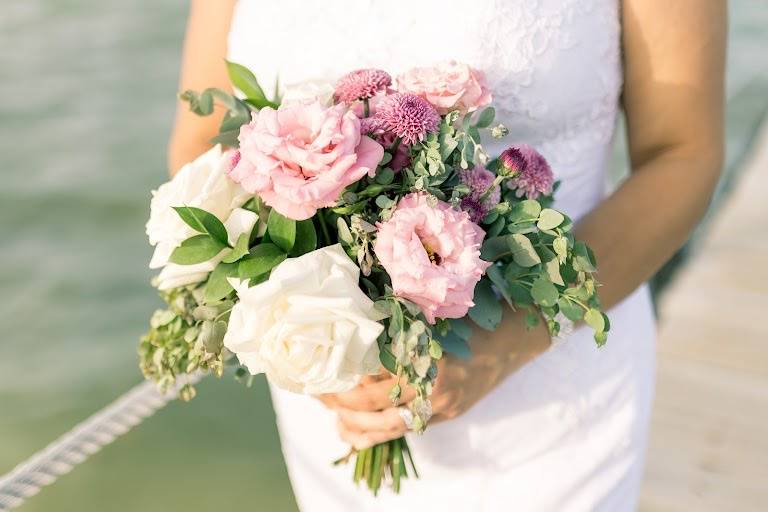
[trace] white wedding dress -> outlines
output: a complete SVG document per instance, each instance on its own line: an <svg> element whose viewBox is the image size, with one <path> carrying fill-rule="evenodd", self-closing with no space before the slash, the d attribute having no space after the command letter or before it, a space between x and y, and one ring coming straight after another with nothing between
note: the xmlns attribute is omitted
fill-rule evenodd
<svg viewBox="0 0 768 512"><path fill-rule="evenodd" d="M587 328L582 328L514 374L459 419L431 426L424 435L408 438L422 478L405 480L399 497L385 491L376 499L351 483L351 466L331 467L331 462L349 449L337 436L334 416L315 399L272 389L286 464L302 512L357 511L534 511L634 511L642 472L654 377L655 325L647 288L642 287L609 312L612 327L606 347L597 349ZM556 205L578 220L606 196L606 179L622 81L618 0L241 0L234 16L229 41L229 59L252 68L264 86L272 85L279 74L281 84L320 79L332 81L356 67L379 67L394 74L409 67L450 59L461 60L483 71L492 90L498 119L511 130L504 143L526 142L541 150L562 182Z"/></svg>

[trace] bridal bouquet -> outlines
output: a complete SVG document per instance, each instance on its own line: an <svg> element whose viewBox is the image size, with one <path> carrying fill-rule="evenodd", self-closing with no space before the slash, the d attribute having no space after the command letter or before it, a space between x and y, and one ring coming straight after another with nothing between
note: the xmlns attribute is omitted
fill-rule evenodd
<svg viewBox="0 0 768 512"><path fill-rule="evenodd" d="M181 93L196 114L209 115L218 102L226 111L215 147L189 164L153 193L147 231L154 253L149 267L161 270L153 282L168 307L153 314L150 331L140 340L139 353L142 372L165 389L181 374L203 371L221 376L230 363L239 379L263 372L272 384L297 393L316 394L347 391L364 377L386 370L399 377L390 397L397 404L403 386L413 386L418 396L407 406L412 430L423 432L431 414L429 398L443 353L469 358L472 326L493 331L501 322L505 306L526 311L530 326L543 320L554 336L567 324L582 320L593 328L598 346L605 342L609 324L596 295L595 258L587 245L574 239L571 218L551 207L555 183L546 158L527 145L513 145L494 158L483 150L482 137L504 138L508 129L495 123L491 99L481 74L463 63L449 62L432 67L412 69L393 80L384 70L355 70L331 85L308 83L283 91L282 97L268 99L251 71L229 62L232 82L242 94L237 97L216 89ZM354 481L363 480L375 493L386 480L396 492L413 464L404 438L355 452ZM189 384L181 389L181 399L192 399L195 390Z"/></svg>

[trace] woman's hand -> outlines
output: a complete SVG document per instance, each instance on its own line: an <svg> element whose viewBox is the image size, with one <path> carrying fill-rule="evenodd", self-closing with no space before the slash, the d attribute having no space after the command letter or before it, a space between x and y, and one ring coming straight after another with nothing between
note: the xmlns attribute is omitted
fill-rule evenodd
<svg viewBox="0 0 768 512"><path fill-rule="evenodd" d="M530 330L525 328L524 313L508 311L502 323L495 332L486 332L476 328L471 341L472 357L468 360L463 360L447 354L438 362L438 376L430 399L433 412L431 424L451 419L461 415L490 392L509 375L548 348L550 344L550 337L543 323ZM396 383L396 377L388 373L366 378L357 388L345 393L321 395L319 399L327 406L338 412L338 427L342 439L359 449L400 437L408 431L398 409L389 398L389 392ZM399 404L407 403L415 397L415 390L404 386Z"/></svg>

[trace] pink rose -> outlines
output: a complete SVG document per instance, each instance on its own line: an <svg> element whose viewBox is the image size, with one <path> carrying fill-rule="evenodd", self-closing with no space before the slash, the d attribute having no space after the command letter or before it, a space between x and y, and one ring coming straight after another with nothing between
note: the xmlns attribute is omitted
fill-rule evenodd
<svg viewBox="0 0 768 512"><path fill-rule="evenodd" d="M377 224L378 232L374 247L375 254L391 278L394 293L419 305L428 322L434 324L437 318L463 318L473 304L474 287L490 263L480 259L480 246L485 234L481 228L471 222L467 213L453 208L447 203L440 201L434 206L430 206L427 194L413 193L402 198L388 221Z"/></svg>
<svg viewBox="0 0 768 512"><path fill-rule="evenodd" d="M383 147L369 137L361 135L360 120L344 105L325 107L318 100L310 103L295 102L277 109L265 108L254 114L252 122L242 127L239 135L241 159L229 174L231 178L249 192L257 194L270 206L283 215L294 220L303 220L312 217L318 209L334 205L345 187L374 172L383 155Z"/></svg>
<svg viewBox="0 0 768 512"><path fill-rule="evenodd" d="M420 96L432 104L443 115L453 110L458 110L464 113L472 112L491 103L492 97L485 84L483 74L467 65L454 61L449 61L430 67L422 67L414 68L398 76L396 80L396 87L398 91L412 93Z"/></svg>

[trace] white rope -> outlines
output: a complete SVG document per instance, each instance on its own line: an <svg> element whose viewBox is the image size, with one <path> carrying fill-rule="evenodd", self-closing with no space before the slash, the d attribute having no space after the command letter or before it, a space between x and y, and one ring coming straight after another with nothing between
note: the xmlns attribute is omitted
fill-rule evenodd
<svg viewBox="0 0 768 512"><path fill-rule="evenodd" d="M109 444L177 397L179 389L186 384L194 384L202 378L203 374L194 374L181 379L165 394L161 393L153 382L145 382L136 386L109 405L79 424L41 451L19 465L10 472L0 478L0 512L7 511L18 507L28 498L34 495L43 487L52 483L105 446Z"/></svg>

